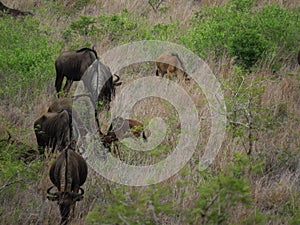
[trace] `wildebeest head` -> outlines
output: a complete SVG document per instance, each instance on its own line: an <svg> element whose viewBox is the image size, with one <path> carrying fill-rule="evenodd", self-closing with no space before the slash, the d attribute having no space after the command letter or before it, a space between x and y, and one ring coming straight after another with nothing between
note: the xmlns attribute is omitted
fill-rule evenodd
<svg viewBox="0 0 300 225"><path fill-rule="evenodd" d="M93 62L93 63L86 71L83 77L82 78L83 81L85 86L91 95L92 96L92 100L95 104L98 103L103 104L104 107L109 108L109 104L114 96L115 96L115 86L118 86L122 84L119 80L119 76L115 75L117 77L116 80L113 80L113 76L108 66L104 65L101 61L97 60Z"/></svg>
<svg viewBox="0 0 300 225"><path fill-rule="evenodd" d="M61 224L66 224L68 220L71 210L72 206L78 201L80 201L83 199L84 191L82 188L79 188L79 193L71 192L59 192L51 193L51 191L54 186L51 186L47 191L48 197L47 195L48 200L53 201L57 201L57 202L59 206L60 214L62 219L61 220Z"/></svg>
<svg viewBox="0 0 300 225"><path fill-rule="evenodd" d="M81 187L85 182L87 177L87 165L84 159L77 153L70 148L66 148L57 158L50 168L50 173L49 173L51 181L54 185L47 190L47 198L52 201L57 201L59 207L62 220L61 219L61 224L67 224L71 209L75 207L76 202L83 199L84 191ZM54 186L57 188L58 192L51 192Z"/></svg>
<svg viewBox="0 0 300 225"><path fill-rule="evenodd" d="M106 134L101 136L101 141L106 148L110 151L111 151L111 147L112 143L115 143L114 148L113 150L115 154L120 156L120 152L119 152L117 143L116 142L128 137L131 137L132 135L137 138L142 137L144 141L147 141L147 137L145 133L144 126L142 123L136 120L132 119L125 119L121 117L118 117L114 118Z"/></svg>
<svg viewBox="0 0 300 225"><path fill-rule="evenodd" d="M108 134L113 133L115 133L114 134L118 140L128 137L129 137L132 135L137 138L141 136L142 134L143 139L146 140L147 138L144 133L144 124L139 121L132 119L125 119L121 117L115 117L112 122L108 130Z"/></svg>
<svg viewBox="0 0 300 225"><path fill-rule="evenodd" d="M55 85L57 93L61 92L61 88L64 77L68 78L64 87L64 92L67 93L69 92L71 86L73 81L78 81L80 80L87 69L98 57L96 52L94 49L86 48L82 48L82 49L75 51L68 51L62 52L55 62L56 74L56 78Z"/></svg>
<svg viewBox="0 0 300 225"><path fill-rule="evenodd" d="M169 54L161 54L156 60L156 76L159 76L160 73L162 77L166 74L170 77L171 77L171 74L175 74L178 76L179 76L178 71L181 71L183 77L187 80L188 80L188 77L184 70L186 70L185 69L181 60L178 55L179 54L173 53Z"/></svg>
<svg viewBox="0 0 300 225"><path fill-rule="evenodd" d="M48 147L52 148L52 153L56 149L60 151L69 144L70 140L70 120L68 112L65 109L60 112L48 112L43 115L34 122L34 129L40 153L43 154L45 149L43 148Z"/></svg>

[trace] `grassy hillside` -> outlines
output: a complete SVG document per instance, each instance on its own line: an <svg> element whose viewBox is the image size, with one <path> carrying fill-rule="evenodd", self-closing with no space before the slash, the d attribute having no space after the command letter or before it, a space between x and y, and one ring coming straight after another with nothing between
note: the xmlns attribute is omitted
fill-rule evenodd
<svg viewBox="0 0 300 225"><path fill-rule="evenodd" d="M300 114L299 66L297 62L297 55L300 48L300 2L291 0L285 1L243 0L214 1L168 0L163 1L153 0L146 1L130 0L126 1L90 0L46 1L42 0L16 1L1 1L9 7L33 12L34 16L15 18L7 16L0 18L0 88L0 224L59 224L60 217L57 203L46 201L46 190L51 184L47 174L54 157L43 159L37 155L37 146L33 129L33 121L44 113L50 101L55 98L54 84L55 76L54 61L62 50L95 46L99 56L121 44L142 40L159 40L173 42L188 48L207 63L221 84L225 99L227 111L226 137L213 164L203 171L199 162L209 138L213 118L205 96L194 81L186 82L177 81L192 99L198 111L201 129L195 153L186 165L177 174L162 182L144 187L132 187L111 182L101 176L90 168L87 181L84 185L85 197L76 207L75 218L71 224L273 224L300 224L299 180L300 134L299 124ZM180 137L180 119L174 106L157 98L148 98L135 105L131 115L146 124L153 118L160 117L167 126L165 137L160 145L151 151L144 152L134 151L121 144L121 150L126 163L134 165L152 165L162 160L172 153ZM118 72L125 86L140 77L155 76L155 68L152 62L131 65ZM103 129L108 128L109 116L100 114Z"/></svg>

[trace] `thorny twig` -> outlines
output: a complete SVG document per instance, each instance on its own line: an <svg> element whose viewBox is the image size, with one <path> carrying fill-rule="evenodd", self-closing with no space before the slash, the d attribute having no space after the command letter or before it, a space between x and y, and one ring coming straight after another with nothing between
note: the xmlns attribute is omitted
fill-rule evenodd
<svg viewBox="0 0 300 225"><path fill-rule="evenodd" d="M158 0L158 2L154 0L155 1L151 0L148 0L149 5L153 8L154 12L157 13L157 10L164 0ZM153 4L156 3L155 5Z"/></svg>

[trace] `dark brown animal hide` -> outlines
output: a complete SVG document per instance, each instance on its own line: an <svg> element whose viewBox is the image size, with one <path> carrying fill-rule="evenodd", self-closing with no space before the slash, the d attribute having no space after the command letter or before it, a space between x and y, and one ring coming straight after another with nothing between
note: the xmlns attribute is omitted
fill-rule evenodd
<svg viewBox="0 0 300 225"><path fill-rule="evenodd" d="M14 17L21 16L34 15L30 12L21 11L19 10L10 8L6 6L0 1L0 17L3 17L5 15L10 15Z"/></svg>
<svg viewBox="0 0 300 225"><path fill-rule="evenodd" d="M60 112L48 112L43 115L34 122L34 129L39 149L40 154L43 154L46 147L52 148L52 152L56 150L60 151L68 145L70 141L70 121L68 111L64 110Z"/></svg>
<svg viewBox="0 0 300 225"><path fill-rule="evenodd" d="M61 217L61 224L67 224L69 220L69 217L72 207L74 212L76 202L82 200L84 192L81 186L85 183L87 176L88 170L86 162L80 155L71 148L66 148L57 158L50 168L49 176L51 181L57 189L58 191L54 193L49 192L54 187L50 187L47 192L48 194L48 199L53 201L57 201L59 206Z"/></svg>

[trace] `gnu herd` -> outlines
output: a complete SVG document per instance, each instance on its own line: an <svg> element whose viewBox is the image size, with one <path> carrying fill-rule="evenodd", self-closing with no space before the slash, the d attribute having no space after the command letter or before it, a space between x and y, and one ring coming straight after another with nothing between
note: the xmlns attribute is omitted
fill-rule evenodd
<svg viewBox="0 0 300 225"><path fill-rule="evenodd" d="M81 186L85 183L88 173L88 165L78 149L77 142L80 135L87 133L74 118L73 101L77 98L84 96L89 98L93 104L94 114L94 119L97 129L97 134L105 149L121 160L123 159L118 147L118 142L132 134L132 136L137 138L141 137L144 141L148 141L144 125L139 121L129 118L124 118L117 116L113 119L106 132L101 131L99 116L101 112L110 110L110 104L115 96L116 88L122 84L118 75L112 74L110 68L102 63L99 59L96 50L89 48L83 48L79 50L62 52L57 58L55 62L56 75L55 84L56 94L57 98L48 104L47 111L34 121L34 128L39 152L43 157L52 156L56 158L52 164L49 173L50 179L53 185L47 189L47 200L58 202L61 218L61 224L68 224L74 215L76 202L82 200L84 195L84 190ZM156 75L163 77L166 73L168 77L181 75L187 80L187 76L183 71L184 68L178 54L171 54L162 54L157 58L156 67ZM87 94L70 96L70 91L73 81L82 81ZM64 87L62 87L65 79Z"/></svg>

